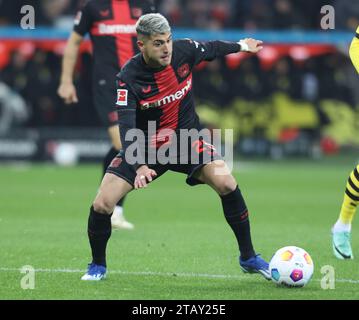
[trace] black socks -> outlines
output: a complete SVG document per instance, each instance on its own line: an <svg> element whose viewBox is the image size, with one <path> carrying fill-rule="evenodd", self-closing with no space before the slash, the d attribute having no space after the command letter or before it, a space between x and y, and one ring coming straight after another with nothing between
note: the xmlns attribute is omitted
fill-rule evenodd
<svg viewBox="0 0 359 320"><path fill-rule="evenodd" d="M111 215L105 214L100 214L94 210L93 206L91 206L90 211L88 222L88 236L92 252L93 261L92 262L96 264L106 266L106 249L107 243L111 235L112 230L111 225Z"/></svg>
<svg viewBox="0 0 359 320"><path fill-rule="evenodd" d="M225 218L232 229L237 239L238 244L241 256L241 259L246 260L254 256L255 254L251 240L250 229L250 225L248 215L248 211L245 202L241 193L237 185L235 190L228 194L221 197Z"/></svg>

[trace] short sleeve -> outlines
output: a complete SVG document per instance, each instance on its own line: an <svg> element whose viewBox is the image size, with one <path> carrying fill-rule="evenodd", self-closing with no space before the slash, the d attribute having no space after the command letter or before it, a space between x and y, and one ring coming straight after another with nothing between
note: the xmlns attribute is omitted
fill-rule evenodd
<svg viewBox="0 0 359 320"><path fill-rule="evenodd" d="M89 0L77 13L74 20L74 31L83 36L90 31L93 21L93 17L91 11L91 3Z"/></svg>

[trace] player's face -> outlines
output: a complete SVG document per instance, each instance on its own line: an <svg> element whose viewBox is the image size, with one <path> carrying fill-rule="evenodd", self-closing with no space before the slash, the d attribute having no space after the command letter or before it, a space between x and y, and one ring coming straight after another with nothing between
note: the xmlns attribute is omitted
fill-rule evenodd
<svg viewBox="0 0 359 320"><path fill-rule="evenodd" d="M140 48L143 53L145 60L150 66L157 67L166 66L171 63L172 53L173 48L172 35L171 33L153 35L146 41L142 43L142 49L140 45Z"/></svg>

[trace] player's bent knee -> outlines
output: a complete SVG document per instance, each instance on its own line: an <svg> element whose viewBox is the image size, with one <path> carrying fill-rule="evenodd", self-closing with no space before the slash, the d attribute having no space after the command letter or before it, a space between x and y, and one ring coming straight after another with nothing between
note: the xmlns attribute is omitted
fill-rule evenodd
<svg viewBox="0 0 359 320"><path fill-rule="evenodd" d="M110 214L113 212L115 204L111 203L111 202L101 198L96 198L94 202L93 203L93 207L96 212L104 214Z"/></svg>
<svg viewBox="0 0 359 320"><path fill-rule="evenodd" d="M237 183L233 176L227 176L222 178L215 184L215 186L218 193L218 194L222 196L230 193L236 189Z"/></svg>

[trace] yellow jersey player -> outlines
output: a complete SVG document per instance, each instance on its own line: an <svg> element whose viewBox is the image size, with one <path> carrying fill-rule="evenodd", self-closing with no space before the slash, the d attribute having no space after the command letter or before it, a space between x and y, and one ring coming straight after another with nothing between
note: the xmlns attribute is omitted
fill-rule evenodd
<svg viewBox="0 0 359 320"><path fill-rule="evenodd" d="M356 31L356 34L351 43L350 49L349 50L349 54L352 62L358 73L359 73L359 25Z"/></svg>
<svg viewBox="0 0 359 320"><path fill-rule="evenodd" d="M357 165L352 172L351 172L347 183L343 201L339 217L332 229L332 243L334 255L340 259L353 259L353 255L352 251L350 238L351 234L351 224L359 202L359 165ZM359 73L359 26L356 31L356 35L353 39L350 46L349 53L352 62L358 73Z"/></svg>

